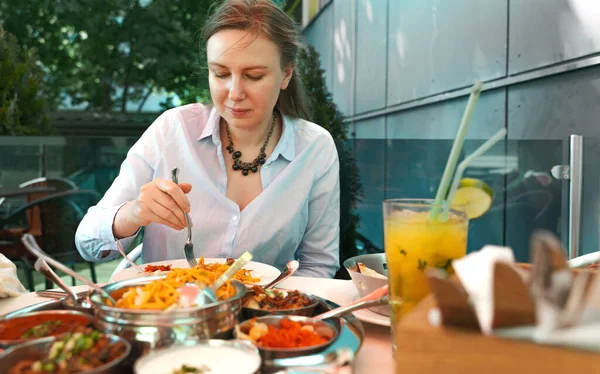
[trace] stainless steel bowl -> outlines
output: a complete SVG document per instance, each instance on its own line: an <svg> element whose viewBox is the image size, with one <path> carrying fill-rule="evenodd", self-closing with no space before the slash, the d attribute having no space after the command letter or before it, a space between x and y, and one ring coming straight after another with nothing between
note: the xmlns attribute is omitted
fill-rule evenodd
<svg viewBox="0 0 600 374"><path fill-rule="evenodd" d="M132 351L131 358L135 359L154 349L168 347L188 341L195 341L214 338L227 338L233 336L233 329L239 317L241 309L241 301L246 292L245 286L241 282L231 281L237 293L229 299L197 307L176 309L167 312L152 310L136 310L119 308L107 305L101 295L93 293L90 298L95 307L96 315L95 326L103 332L117 334L132 343ZM166 277L158 276L131 279L118 282L105 286L104 289L111 294L129 287L142 285Z"/></svg>
<svg viewBox="0 0 600 374"><path fill-rule="evenodd" d="M171 373L183 365L195 367L207 366L211 373L225 373L248 374L258 373L261 365L261 359L258 350L252 343L239 340L205 340L169 348L156 350L137 360L134 366L134 374L158 374Z"/></svg>
<svg viewBox="0 0 600 374"><path fill-rule="evenodd" d="M267 325L279 326L281 319L289 319L297 322L313 324L316 328L321 330L320 336L326 336L329 338L327 342L319 345L299 348L273 348L256 345L263 360L269 360L283 358L295 357L309 355L321 352L333 344L339 336L341 329L341 322L339 318L332 318L321 321L317 321L309 317L301 316L271 315L259 317L254 322L261 322ZM239 325L239 331L247 335L254 320L247 320Z"/></svg>
<svg viewBox="0 0 600 374"><path fill-rule="evenodd" d="M21 314L11 314L6 316L0 321L4 322L12 320L15 320L11 323L18 323L18 319L39 316L56 315L65 316L65 319L69 319L69 316L76 316L77 318L86 319L87 323L82 325L82 327L92 324L93 319L92 315L77 311L71 310L50 310L46 311L40 311L32 312ZM42 338L20 339L7 339L0 335L0 347L5 348L28 342L42 339ZM42 337L47 338L49 337Z"/></svg>
<svg viewBox="0 0 600 374"><path fill-rule="evenodd" d="M308 305L300 308L286 309L265 310L246 307L242 306L242 320L269 315L295 315L313 317L315 309L320 302L319 298L309 293L303 292L299 292L308 297L312 302ZM284 291L289 292L294 290L282 289L273 289L279 291ZM249 290L246 296L254 291Z"/></svg>
<svg viewBox="0 0 600 374"><path fill-rule="evenodd" d="M379 288L380 288L388 284L388 280L374 277L353 271L357 263L363 263L364 265L380 274L388 276L385 253L377 253L357 256L350 258L344 261L344 266L348 272L360 296L361 297L365 296ZM374 312L386 316L390 316L391 312L391 307L388 305L371 308L368 309Z"/></svg>
<svg viewBox="0 0 600 374"><path fill-rule="evenodd" d="M57 338L55 337L49 337L26 342L15 346L0 355L0 367L3 373L7 370L11 368L19 362L23 360L40 360L47 357L50 348ZM118 358L92 370L84 372L87 374L113 374L122 373L124 360L127 358L131 351L131 345L126 340L114 335L108 335L108 339L113 343L122 342L125 346L125 352Z"/></svg>

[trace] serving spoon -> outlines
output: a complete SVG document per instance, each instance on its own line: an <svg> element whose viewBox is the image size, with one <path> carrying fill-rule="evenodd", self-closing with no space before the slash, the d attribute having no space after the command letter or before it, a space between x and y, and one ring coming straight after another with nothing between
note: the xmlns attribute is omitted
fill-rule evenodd
<svg viewBox="0 0 600 374"><path fill-rule="evenodd" d="M290 277L298 270L299 266L299 261L295 260L291 260L293 261L288 262L284 270L280 275L267 285L263 288L265 289L269 289L274 287L277 285Z"/></svg>
<svg viewBox="0 0 600 374"><path fill-rule="evenodd" d="M47 296L60 299L63 306L67 308L86 312L90 312L92 305L88 298L89 292L78 294L76 293L64 283L62 279L50 268L44 259L38 258L34 264L34 268L44 276L44 277L60 287L65 292L49 291L39 291L35 293L41 296Z"/></svg>
<svg viewBox="0 0 600 374"><path fill-rule="evenodd" d="M54 259L44 252L38 245L33 235L29 234L24 234L21 239L22 242L29 251L37 257L42 259L56 268L73 277L85 283L107 299L114 305L116 304L115 299L106 291L104 289L85 277L66 266L60 262Z"/></svg>

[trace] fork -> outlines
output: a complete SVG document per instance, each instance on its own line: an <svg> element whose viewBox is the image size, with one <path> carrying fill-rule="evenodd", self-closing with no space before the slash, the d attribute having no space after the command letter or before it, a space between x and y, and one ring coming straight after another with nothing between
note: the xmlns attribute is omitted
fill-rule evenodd
<svg viewBox="0 0 600 374"><path fill-rule="evenodd" d="M194 254L193 247L190 221L189 217L187 213L183 212L184 213L187 229L187 239L184 245L184 256L187 261L190 268L197 267L197 261ZM176 184L178 184L178 168L174 168L172 171L172 181Z"/></svg>

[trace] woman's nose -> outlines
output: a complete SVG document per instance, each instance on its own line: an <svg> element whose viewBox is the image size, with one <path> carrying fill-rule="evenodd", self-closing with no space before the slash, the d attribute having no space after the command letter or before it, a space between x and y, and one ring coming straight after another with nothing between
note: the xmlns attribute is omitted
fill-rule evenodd
<svg viewBox="0 0 600 374"><path fill-rule="evenodd" d="M229 99L233 101L240 101L244 99L245 98L245 94L242 80L234 77L230 80L229 95Z"/></svg>

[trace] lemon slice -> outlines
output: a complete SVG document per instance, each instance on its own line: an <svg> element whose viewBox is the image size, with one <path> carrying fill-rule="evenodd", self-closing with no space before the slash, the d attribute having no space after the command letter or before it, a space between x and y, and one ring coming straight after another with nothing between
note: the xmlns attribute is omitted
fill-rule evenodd
<svg viewBox="0 0 600 374"><path fill-rule="evenodd" d="M461 180L452 203L453 206L461 206L465 211L469 219L473 219L478 218L485 214L491 207L494 195L494 193L490 186L481 180L470 178L465 178Z"/></svg>

